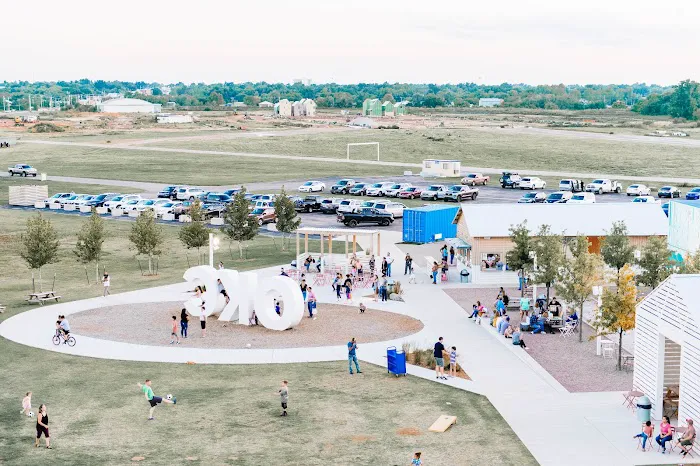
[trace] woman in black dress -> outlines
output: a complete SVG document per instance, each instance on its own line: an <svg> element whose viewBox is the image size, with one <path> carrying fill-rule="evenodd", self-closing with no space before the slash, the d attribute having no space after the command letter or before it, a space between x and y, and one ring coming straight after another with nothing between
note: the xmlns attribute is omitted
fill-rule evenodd
<svg viewBox="0 0 700 466"><path fill-rule="evenodd" d="M46 448L51 450L50 442L50 438L48 426L49 420L45 404L41 404L38 411L37 416L36 433L35 447L39 447L40 438L43 433L46 443Z"/></svg>

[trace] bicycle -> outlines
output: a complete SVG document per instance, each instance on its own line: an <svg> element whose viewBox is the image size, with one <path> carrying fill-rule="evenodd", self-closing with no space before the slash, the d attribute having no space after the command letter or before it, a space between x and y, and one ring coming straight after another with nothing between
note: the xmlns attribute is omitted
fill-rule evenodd
<svg viewBox="0 0 700 466"><path fill-rule="evenodd" d="M54 345L60 345L62 341L66 344L71 347L75 346L76 342L75 338L71 335L69 334L66 338L58 328L52 340Z"/></svg>

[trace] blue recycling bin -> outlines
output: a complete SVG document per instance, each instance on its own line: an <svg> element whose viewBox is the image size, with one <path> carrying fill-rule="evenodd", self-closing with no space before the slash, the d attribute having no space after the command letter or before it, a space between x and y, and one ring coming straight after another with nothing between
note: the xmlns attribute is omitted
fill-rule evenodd
<svg viewBox="0 0 700 466"><path fill-rule="evenodd" d="M406 356L404 351L397 351L396 347L392 346L387 348L387 367L388 373L391 373L398 377L398 376L402 374L406 377Z"/></svg>

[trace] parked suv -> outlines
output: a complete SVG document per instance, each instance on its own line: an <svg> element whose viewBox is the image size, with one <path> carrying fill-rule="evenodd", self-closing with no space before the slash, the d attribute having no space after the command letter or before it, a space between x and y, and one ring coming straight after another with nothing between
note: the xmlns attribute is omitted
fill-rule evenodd
<svg viewBox="0 0 700 466"><path fill-rule="evenodd" d="M268 223L276 223L276 216L274 208L257 208L250 211L249 217L256 218L259 226Z"/></svg>
<svg viewBox="0 0 700 466"><path fill-rule="evenodd" d="M376 183L370 186L366 190L366 196L385 196L387 190L391 188L395 183L393 182L379 182L381 183Z"/></svg>
<svg viewBox="0 0 700 466"><path fill-rule="evenodd" d="M205 193L204 189L199 188L189 187L182 187L177 190L176 198L179 200L193 200L200 195Z"/></svg>
<svg viewBox="0 0 700 466"><path fill-rule="evenodd" d="M359 196L365 195L368 187L371 186L367 183L356 183L351 189L350 187L349 193L350 195Z"/></svg>
<svg viewBox="0 0 700 466"><path fill-rule="evenodd" d="M356 184L355 180L351 179L342 179L338 181L338 182L331 186L331 190L330 190L332 194L342 194L346 195L349 194L351 188Z"/></svg>
<svg viewBox="0 0 700 466"><path fill-rule="evenodd" d="M451 201L460 202L467 200L474 200L478 197L479 189L470 185L455 185L450 187L444 197L445 202Z"/></svg>
<svg viewBox="0 0 700 466"><path fill-rule="evenodd" d="M503 172L501 177L499 180L502 188L515 188L519 187L520 182L521 178L518 173L512 172Z"/></svg>
<svg viewBox="0 0 700 466"><path fill-rule="evenodd" d="M400 192L412 186L410 183L397 183L386 189L385 194L388 197L398 197Z"/></svg>
<svg viewBox="0 0 700 466"><path fill-rule="evenodd" d="M444 198L445 195L448 189L445 185L431 185L424 189L421 193L420 198L423 200L432 200L436 201L436 200Z"/></svg>

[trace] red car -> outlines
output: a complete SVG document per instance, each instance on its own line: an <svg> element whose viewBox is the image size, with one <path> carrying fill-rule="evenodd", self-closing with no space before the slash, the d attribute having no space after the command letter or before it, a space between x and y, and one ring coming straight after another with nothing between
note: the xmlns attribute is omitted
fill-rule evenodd
<svg viewBox="0 0 700 466"><path fill-rule="evenodd" d="M399 198L410 199L419 199L422 191L420 188L416 187L409 187L397 193Z"/></svg>

